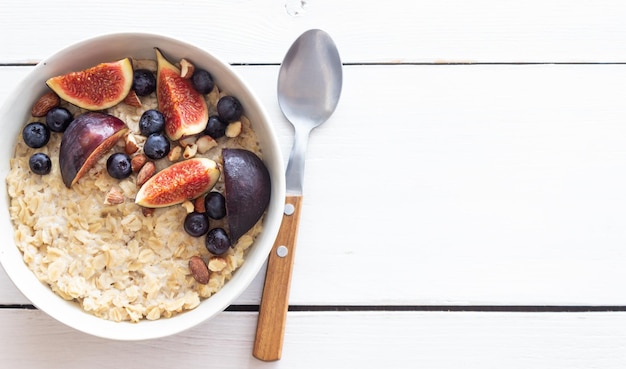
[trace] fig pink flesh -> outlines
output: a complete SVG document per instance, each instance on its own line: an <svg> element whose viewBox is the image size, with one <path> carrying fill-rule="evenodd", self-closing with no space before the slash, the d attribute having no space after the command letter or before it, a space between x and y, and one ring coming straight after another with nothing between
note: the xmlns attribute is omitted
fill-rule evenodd
<svg viewBox="0 0 626 369"><path fill-rule="evenodd" d="M133 69L132 62L129 57L115 62L103 63L84 70L50 78L46 82L51 89L55 92L63 99L79 107L90 110L100 110L108 108L117 104L123 100L128 94L132 86L133 78Z"/></svg>
<svg viewBox="0 0 626 369"><path fill-rule="evenodd" d="M168 167L157 173L152 177L142 186L137 194L135 202L141 206L154 208L175 205L195 198L207 192L214 187L220 176L220 172L215 162L206 158L193 158L176 163Z"/></svg>
<svg viewBox="0 0 626 369"><path fill-rule="evenodd" d="M202 132L205 128L208 121L208 108L204 96L197 92L193 87L189 79L182 78L180 74L180 70L166 59L158 49L156 49L157 59L157 97L159 109L163 114L166 120L165 131L168 136L171 140L177 140L183 136L192 135Z"/></svg>

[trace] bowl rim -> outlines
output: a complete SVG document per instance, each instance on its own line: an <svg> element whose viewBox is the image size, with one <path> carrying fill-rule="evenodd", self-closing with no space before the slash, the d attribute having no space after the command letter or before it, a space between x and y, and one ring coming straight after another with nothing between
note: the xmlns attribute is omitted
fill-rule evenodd
<svg viewBox="0 0 626 369"><path fill-rule="evenodd" d="M272 183L270 204L265 215L263 230L247 253L245 262L233 274L232 278L215 294L201 302L199 306L170 318L163 318L153 321L145 319L137 323L112 321L97 317L85 311L74 302L65 300L52 291L50 287L41 282L23 261L23 257L14 240L14 229L9 214L6 180L2 181L5 191L3 211L0 216L7 219L7 242L0 242L0 262L12 282L33 305L56 320L74 329L94 336L115 340L128 341L154 339L177 334L216 316L246 290L262 268L276 238L281 221L285 195L285 182L282 156L275 129L264 106L254 91L232 66L214 54L191 43L160 34L139 32L120 32L86 38L63 48L39 62L15 88L0 108L0 117L6 116L12 107L20 105L18 100L19 92L40 86L42 91L46 88L45 79L53 76L48 70L64 69L61 65L66 58L86 47L93 48L97 45L114 44L128 42L145 44L151 41L150 49L159 46L169 55L176 54L176 50L187 50L194 55L200 55L216 65L221 72L227 71L227 76L215 75L216 83L219 87L221 78L232 78L237 88L246 94L247 111L253 112L263 126L262 137L263 160L268 164ZM8 163L7 159L0 171L6 179ZM9 151L14 152L15 136L8 139L13 144ZM25 115L27 120L30 116L30 110ZM67 314L74 309L77 314ZM73 63L71 69L81 62ZM172 46L169 50L164 45ZM22 102L21 106L28 106ZM32 104L34 100L26 103Z"/></svg>

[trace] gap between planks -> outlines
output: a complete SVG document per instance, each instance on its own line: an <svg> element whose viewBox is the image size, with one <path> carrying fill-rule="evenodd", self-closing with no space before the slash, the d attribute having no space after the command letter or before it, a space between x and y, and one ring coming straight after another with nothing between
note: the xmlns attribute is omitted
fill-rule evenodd
<svg viewBox="0 0 626 369"><path fill-rule="evenodd" d="M289 305L289 312L365 312L369 311L406 312L434 311L447 312L496 312L527 313L531 312L570 313L593 312L626 312L626 306L595 305L589 306L544 305ZM259 305L232 305L224 310L230 312L259 312ZM0 310L4 309L27 310L38 310L35 306L28 304L9 304L5 305L0 305Z"/></svg>

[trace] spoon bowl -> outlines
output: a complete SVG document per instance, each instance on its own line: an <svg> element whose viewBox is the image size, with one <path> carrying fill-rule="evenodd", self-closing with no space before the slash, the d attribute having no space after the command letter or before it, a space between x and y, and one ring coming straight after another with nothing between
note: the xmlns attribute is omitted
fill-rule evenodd
<svg viewBox="0 0 626 369"><path fill-rule="evenodd" d="M333 41L326 32L319 30L310 30L301 35L288 51L283 61L278 78L278 101L281 109L286 117L293 125L304 126L314 128L325 122L332 114L336 107L340 96L342 85L342 65L338 51Z"/></svg>
<svg viewBox="0 0 626 369"><path fill-rule="evenodd" d="M335 110L341 93L343 76L341 60L338 51L334 42L328 34L322 30L314 29L306 32L296 39L288 51L284 59L279 72L277 91L279 105L284 115L294 127L295 131L294 142L286 170L286 190L288 194L301 195L303 190L303 181L305 161L305 157L310 131L325 122Z"/></svg>

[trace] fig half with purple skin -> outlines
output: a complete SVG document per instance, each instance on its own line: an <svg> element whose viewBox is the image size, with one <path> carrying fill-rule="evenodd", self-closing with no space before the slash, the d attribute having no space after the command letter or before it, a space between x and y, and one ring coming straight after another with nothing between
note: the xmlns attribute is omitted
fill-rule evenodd
<svg viewBox="0 0 626 369"><path fill-rule="evenodd" d="M106 63L102 63L90 68L84 70L53 77L47 80L46 84L64 100L79 107L89 110L102 110L116 105L122 101L128 94L132 86L133 80L133 66L130 58L126 58L118 61Z"/></svg>
<svg viewBox="0 0 626 369"><path fill-rule="evenodd" d="M207 158L192 158L173 164L157 173L142 185L136 196L135 203L142 206L150 208L159 208L179 204L185 201L194 199L211 190L217 182L220 176L220 171L215 161Z"/></svg>
<svg viewBox="0 0 626 369"><path fill-rule="evenodd" d="M206 127L208 120L208 107L203 95L194 89L191 81L182 77L180 70L166 59L158 48L155 48L157 59L157 83L156 92L159 110L165 116L165 131L168 137L174 142L184 136L190 136L202 132Z"/></svg>
<svg viewBox="0 0 626 369"><path fill-rule="evenodd" d="M60 146L59 159L60 170L64 184L69 188L73 185L107 152L115 145L117 141L127 133L128 129L124 122L118 118L108 114L96 112L87 112L75 118L70 124L63 135Z"/></svg>
<svg viewBox="0 0 626 369"><path fill-rule="evenodd" d="M269 172L262 160L253 152L243 149L223 149L222 155L223 159L226 209L231 242L235 244L238 239L256 224L265 211L269 204L271 191L271 184Z"/></svg>

